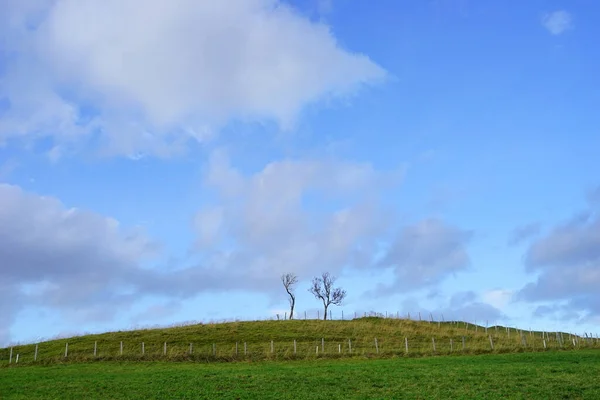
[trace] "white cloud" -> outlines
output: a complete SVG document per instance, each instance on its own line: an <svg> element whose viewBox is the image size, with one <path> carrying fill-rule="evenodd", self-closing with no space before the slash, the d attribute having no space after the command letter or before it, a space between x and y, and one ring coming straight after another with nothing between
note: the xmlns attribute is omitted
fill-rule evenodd
<svg viewBox="0 0 600 400"><path fill-rule="evenodd" d="M571 14L564 10L554 11L554 12L545 14L542 18L542 24L551 34L555 35L559 35L570 29L574 27L572 18Z"/></svg>
<svg viewBox="0 0 600 400"><path fill-rule="evenodd" d="M398 233L379 263L381 267L391 267L395 275L395 282L386 288L382 287L377 290L381 293L401 289L413 289L437 284L448 275L464 270L470 265L470 259L466 247L471 237L472 233L451 225L440 219L430 218L402 228Z"/></svg>
<svg viewBox="0 0 600 400"><path fill-rule="evenodd" d="M387 225L383 210L378 208L378 199L384 188L398 184L401 174L376 172L371 165L331 160L286 160L270 163L254 175L245 175L230 165L224 153L216 152L211 159L205 182L216 191L219 205L210 205L200 210L196 218L198 237L197 249L204 254L208 253L213 265L228 275L247 277L238 280L238 284L261 286L257 282L275 279L283 272L293 271L302 277L325 270L338 271L347 266L356 265L368 260L376 240L384 232ZM224 279L223 284L237 285L230 280ZM215 248L229 250L224 252L214 252Z"/></svg>
<svg viewBox="0 0 600 400"><path fill-rule="evenodd" d="M543 302L552 302L552 307L543 306L536 311L539 315L547 314L550 309L557 311L561 318L582 318L582 316L595 317L600 316L600 296L598 290L600 283L600 213L592 211L586 211L555 227L545 235L530 244L525 257L527 270L538 274L536 281L525 285L517 294L519 299L536 303Z"/></svg>
<svg viewBox="0 0 600 400"><path fill-rule="evenodd" d="M29 305L49 307L65 312L68 319L89 320L105 320L114 317L116 305L128 306L135 298L130 291L145 274L138 266L143 260L156 254L157 246L140 231L123 229L115 220L82 210L72 208L68 209L56 199L25 192L15 186L0 184L0 278L0 309L5 325L9 326L19 310ZM0 345L8 340L8 333L0 331Z"/></svg>
<svg viewBox="0 0 600 400"><path fill-rule="evenodd" d="M32 0L10 1L7 5L1 31L14 55L9 59L6 74L0 78L0 97L7 97L11 106L2 119L0 126L0 141L13 137L53 136L59 144L70 143L83 137L98 136L111 152L126 154L147 153L168 156L183 149L187 140L204 140L230 120L274 120L283 128L291 127L305 105L329 98L351 95L364 85L385 79L386 72L366 56L341 49L327 25L308 20L279 0L233 0L225 2L186 0Z"/></svg>

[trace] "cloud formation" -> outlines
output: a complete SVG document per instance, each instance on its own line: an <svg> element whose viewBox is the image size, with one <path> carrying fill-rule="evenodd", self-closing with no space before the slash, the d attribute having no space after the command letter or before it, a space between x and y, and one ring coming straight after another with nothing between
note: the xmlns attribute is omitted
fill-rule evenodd
<svg viewBox="0 0 600 400"><path fill-rule="evenodd" d="M351 95L363 86L378 82L385 78L386 72L365 55L352 53L341 48L327 25L308 20L290 6L277 0L237 0L225 2L182 0L165 1L159 0L9 0L4 9L0 31L7 39L0 49L11 56L3 60L7 66L0 79L0 97L7 106L0 111L0 142L15 138L52 137L55 143L54 155L62 153L67 145L79 142L82 137L104 145L106 151L129 155L143 153L168 156L183 149L188 140L205 140L228 121L274 121L284 128L290 128L305 105L325 100Z"/></svg>
<svg viewBox="0 0 600 400"><path fill-rule="evenodd" d="M432 218L420 221L414 224L402 228L390 245L386 250L385 254L378 264L382 267L391 267L396 278L395 282L390 286L390 290L401 289L405 290L434 285L449 275L467 269L470 263L470 259L466 247L472 236L472 233L451 225L440 219Z"/></svg>
<svg viewBox="0 0 600 400"><path fill-rule="evenodd" d="M172 279L181 279L180 284L174 284L183 295L187 290L194 294L199 288L186 283L191 279L205 289L235 288L255 290L271 290L283 272L294 272L302 279L325 270L338 274L343 268L360 268L372 264L372 256L377 240L384 236L390 224L384 208L380 207L379 198L385 189L398 185L402 177L401 171L383 172L375 170L372 165L334 160L284 160L270 163L254 174L245 174L231 165L227 156L221 152L215 152L211 158L205 178L205 186L213 190L215 201L199 210L195 220L198 237L194 251L203 259L202 265L184 270L183 274Z"/></svg>
<svg viewBox="0 0 600 400"><path fill-rule="evenodd" d="M83 321L111 320L115 313L116 305L127 306L134 300L135 286L140 277L146 274L140 267L140 263L156 255L159 247L141 232L122 228L116 220L74 208L67 208L56 199L25 192L15 186L0 184L0 258L2 265L0 272L0 307L4 320L3 326L9 326L18 311L29 305L48 307L66 312L68 318ZM8 331L0 331L0 344L8 339Z"/></svg>
<svg viewBox="0 0 600 400"><path fill-rule="evenodd" d="M568 221L555 227L551 232L532 243L528 249L525 258L527 271L540 274L535 282L527 284L518 294L519 299L534 302L554 301L573 310L577 310L577 314L586 313L591 316L600 316L600 293L598 289L600 282L600 216L597 212L589 211L577 215ZM545 308L541 311L547 312Z"/></svg>
<svg viewBox="0 0 600 400"><path fill-rule="evenodd" d="M566 11L562 10L558 10L550 13L545 14L542 18L542 25L553 35L560 35L574 27L572 18L571 14Z"/></svg>

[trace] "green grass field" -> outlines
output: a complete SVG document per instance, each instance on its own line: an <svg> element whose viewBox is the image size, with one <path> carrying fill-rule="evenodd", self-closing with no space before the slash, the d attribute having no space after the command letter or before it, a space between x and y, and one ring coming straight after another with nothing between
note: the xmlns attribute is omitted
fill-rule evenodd
<svg viewBox="0 0 600 400"><path fill-rule="evenodd" d="M271 361L222 363L158 362L122 362L106 361L90 363L72 363L41 366L26 365L0 369L0 399L342 399L462 399L600 399L600 350L578 350L507 354L495 354L417 358L362 359L350 358L341 360Z"/></svg>

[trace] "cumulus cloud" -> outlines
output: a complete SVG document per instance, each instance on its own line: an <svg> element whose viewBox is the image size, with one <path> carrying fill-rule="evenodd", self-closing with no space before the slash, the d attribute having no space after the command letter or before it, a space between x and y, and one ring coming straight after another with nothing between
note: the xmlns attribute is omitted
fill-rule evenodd
<svg viewBox="0 0 600 400"><path fill-rule="evenodd" d="M157 244L147 238L141 231L124 229L117 221L87 211L66 207L56 199L25 192L15 186L0 184L0 258L2 265L0 272L0 307L4 320L4 326L8 326L19 310L28 305L35 305L65 311L69 318L79 320L107 320L114 316L116 305L127 306L134 300L135 286L144 273L139 263L157 254ZM8 332L0 332L0 341L7 340Z"/></svg>
<svg viewBox="0 0 600 400"><path fill-rule="evenodd" d="M518 245L527 240L535 236L540 232L541 228L541 224L536 222L516 227L509 236L508 243L510 246L514 246Z"/></svg>
<svg viewBox="0 0 600 400"><path fill-rule="evenodd" d="M542 18L542 25L553 35L559 35L563 33L568 30L573 28L573 20L571 14L566 11L562 10L558 10L550 13L545 14Z"/></svg>
<svg viewBox="0 0 600 400"><path fill-rule="evenodd" d="M174 279L177 283L162 286L166 290L182 296L196 293L199 288L215 290L226 288L257 290L271 290L283 272L294 272L302 279L325 270L338 274L344 268L357 268L371 264L376 241L384 235L389 226L389 219L378 200L384 189L398 184L402 176L401 171L383 172L374 170L372 165L334 160L284 160L270 163L254 174L245 174L231 165L227 156L221 152L215 152L210 160L205 177L205 186L212 189L216 201L200 209L194 221L199 238L195 245L195 252L202 260L200 265L181 270L165 279Z"/></svg>
<svg viewBox="0 0 600 400"><path fill-rule="evenodd" d="M2 42L0 49L11 56L5 59L6 68L0 79L0 97L8 106L0 112L0 140L46 136L53 138L57 154L67 145L80 142L82 137L105 146L106 151L127 155L149 153L165 157L181 151L189 140L205 140L230 120L273 120L285 129L291 127L304 106L323 100L351 95L363 86L378 82L385 78L386 72L366 56L342 49L327 25L309 20L280 0L237 0L225 2L186 0L163 1L159 0L10 0L4 5L1 32L8 40Z"/></svg>
<svg viewBox="0 0 600 400"><path fill-rule="evenodd" d="M538 302L547 301L565 305L573 311L596 316L600 315L600 293L598 289L600 282L600 216L597 212L589 211L577 215L568 221L555 227L553 230L530 245L525 256L527 271L538 273L537 280L526 285L518 294L519 298L527 301Z"/></svg>
<svg viewBox="0 0 600 400"><path fill-rule="evenodd" d="M472 233L451 225L440 219L431 218L420 221L414 224L402 228L379 262L379 267L392 267L396 280L387 290L419 288L436 284L449 275L466 269L471 264L466 247L471 237Z"/></svg>

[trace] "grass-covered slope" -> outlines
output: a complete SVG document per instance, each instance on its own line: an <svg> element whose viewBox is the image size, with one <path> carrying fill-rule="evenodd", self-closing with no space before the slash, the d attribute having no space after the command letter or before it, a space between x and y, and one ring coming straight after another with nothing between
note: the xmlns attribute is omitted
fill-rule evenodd
<svg viewBox="0 0 600 400"><path fill-rule="evenodd" d="M172 328L114 332L47 341L38 344L36 357L36 343L12 347L12 365L16 364L17 354L19 364L30 363L45 363L103 360L183 360L206 361L258 360L269 359L278 360L316 358L414 356L492 352L513 352L600 347L597 339L580 338L564 333L550 333L523 331L513 328L477 326L463 322L432 322L369 317L343 321L300 320L237 322L193 325ZM11 348L0 349L0 366L9 366Z"/></svg>

